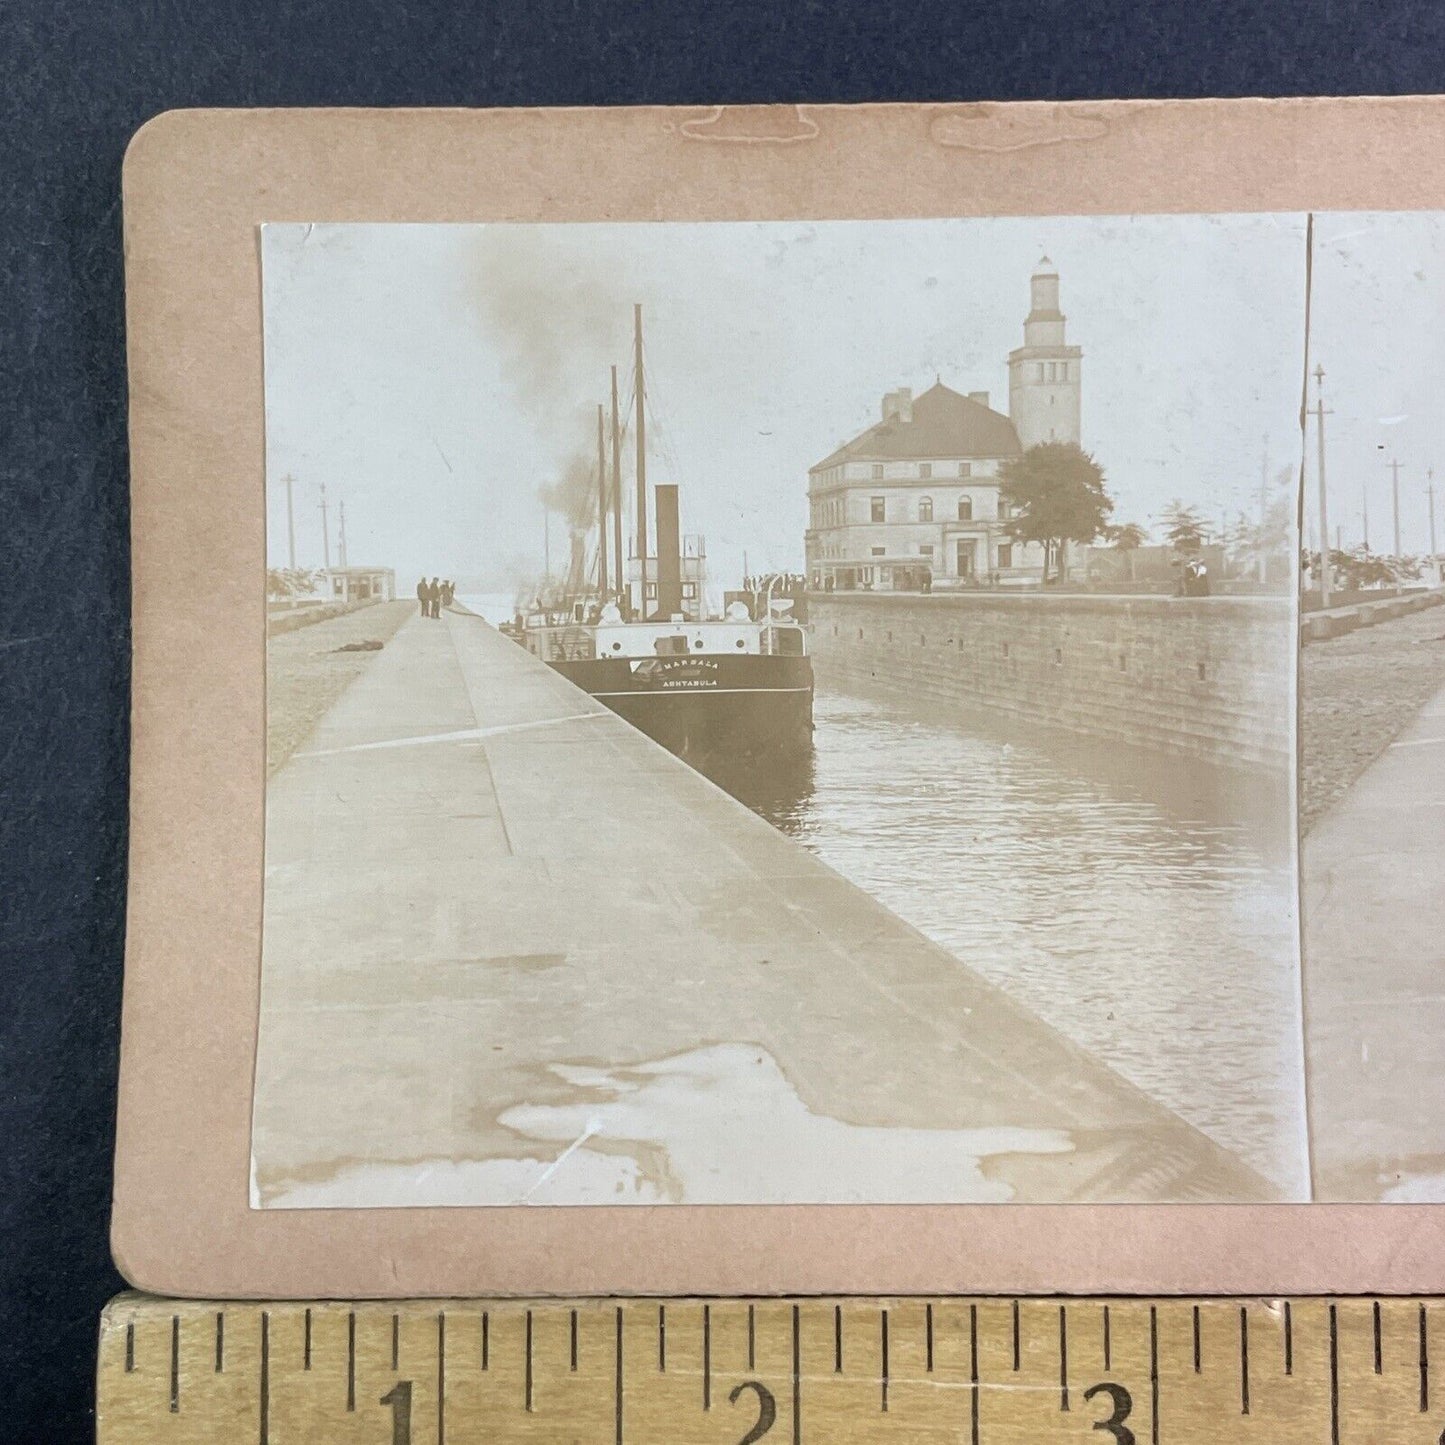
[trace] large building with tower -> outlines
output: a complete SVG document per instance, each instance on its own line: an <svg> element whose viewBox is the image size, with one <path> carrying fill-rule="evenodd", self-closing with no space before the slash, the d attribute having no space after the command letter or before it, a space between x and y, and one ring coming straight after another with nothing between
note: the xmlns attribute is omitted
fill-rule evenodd
<svg viewBox="0 0 1445 1445"><path fill-rule="evenodd" d="M1014 543L1008 536L998 477L999 465L1036 444L1049 441L1080 442L1082 350L1067 343L1057 271L1045 256L1031 276L1031 308L1025 320L1023 344L1008 355L1008 414L993 409L987 391L958 392L938 382L916 398L907 387L885 393L879 421L809 470L810 523L805 545L809 578L813 587L915 589L926 579L934 586L1027 585L1041 580L1045 560L1042 545Z"/></svg>

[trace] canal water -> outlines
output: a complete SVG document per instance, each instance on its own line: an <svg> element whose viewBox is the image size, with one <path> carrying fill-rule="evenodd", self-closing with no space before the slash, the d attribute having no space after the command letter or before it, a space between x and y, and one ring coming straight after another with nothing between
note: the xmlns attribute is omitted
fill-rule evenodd
<svg viewBox="0 0 1445 1445"><path fill-rule="evenodd" d="M1299 1198L1307 1188L1300 1011L1294 826L1288 785L1053 735L990 716L934 712L906 700L862 698L819 690L812 755L773 766L710 764L705 770L716 783L1062 1032Z"/></svg>

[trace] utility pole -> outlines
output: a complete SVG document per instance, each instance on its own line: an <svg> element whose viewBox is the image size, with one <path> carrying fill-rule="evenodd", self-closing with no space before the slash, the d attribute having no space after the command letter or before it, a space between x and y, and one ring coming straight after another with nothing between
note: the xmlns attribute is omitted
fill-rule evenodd
<svg viewBox="0 0 1445 1445"><path fill-rule="evenodd" d="M608 530L607 477L604 426L604 409L602 404L597 405L598 521L598 574L599 596L604 602L608 593Z"/></svg>
<svg viewBox="0 0 1445 1445"><path fill-rule="evenodd" d="M1316 409L1318 454L1319 520L1319 532L1321 544L1320 580L1321 584L1321 610L1330 607L1331 562L1329 552L1329 536L1325 456L1325 417L1328 413L1324 405L1322 385L1325 374L1321 365L1317 364L1314 374L1317 385L1317 405Z"/></svg>
<svg viewBox="0 0 1445 1445"><path fill-rule="evenodd" d="M294 528L293 478L291 473L285 475L287 519L288 556L288 568L294 575L296 568L295 527Z"/></svg>
<svg viewBox="0 0 1445 1445"><path fill-rule="evenodd" d="M1393 556L1398 559L1402 555L1401 548L1399 494L1399 474L1400 464L1397 459L1389 462L1392 472L1393 536L1393 543L1394 547Z"/></svg>
<svg viewBox="0 0 1445 1445"><path fill-rule="evenodd" d="M346 569L348 565L344 502L344 495L339 501L339 536L338 555L339 565L342 570Z"/></svg>
<svg viewBox="0 0 1445 1445"><path fill-rule="evenodd" d="M1267 581L1267 553L1266 546L1268 503L1269 438L1267 434L1263 441L1261 464L1259 503L1259 531L1257 551L1257 580L1262 585Z"/></svg>
<svg viewBox="0 0 1445 1445"><path fill-rule="evenodd" d="M331 567L329 527L326 491L324 481L320 486L320 509L322 522L323 540L323 557L325 569L329 571Z"/></svg>
<svg viewBox="0 0 1445 1445"><path fill-rule="evenodd" d="M1436 572L1436 583L1441 582L1441 572L1438 560L1435 505L1435 497L1433 483L1433 468L1427 468L1427 487L1430 555L1431 565Z"/></svg>
<svg viewBox="0 0 1445 1445"><path fill-rule="evenodd" d="M1368 485L1363 481L1361 485L1362 503L1363 550L1368 556L1370 549L1368 499Z"/></svg>

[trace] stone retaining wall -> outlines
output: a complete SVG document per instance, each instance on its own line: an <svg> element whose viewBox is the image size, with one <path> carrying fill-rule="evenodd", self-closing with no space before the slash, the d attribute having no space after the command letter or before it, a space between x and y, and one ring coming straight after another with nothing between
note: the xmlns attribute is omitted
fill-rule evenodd
<svg viewBox="0 0 1445 1445"><path fill-rule="evenodd" d="M1293 599L1286 597L1167 597L985 594L921 595L813 593L809 597L815 669L820 686L990 709L1072 732L1237 767L1293 769L1296 625Z"/></svg>

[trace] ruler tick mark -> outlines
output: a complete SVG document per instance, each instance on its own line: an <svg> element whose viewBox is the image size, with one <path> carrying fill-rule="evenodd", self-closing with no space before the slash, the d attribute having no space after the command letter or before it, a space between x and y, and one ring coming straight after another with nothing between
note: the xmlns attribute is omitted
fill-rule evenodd
<svg viewBox="0 0 1445 1445"><path fill-rule="evenodd" d="M1020 1309L1019 1302L1015 1299L1012 1305L1012 1369L1016 1372L1020 1370L1021 1360L1020 1319Z"/></svg>
<svg viewBox="0 0 1445 1445"><path fill-rule="evenodd" d="M222 1372L224 1368L224 1328L225 1318L223 1312L217 1311L216 1318L215 1360L214 1366L215 1372Z"/></svg>
<svg viewBox="0 0 1445 1445"><path fill-rule="evenodd" d="M1248 1324L1247 1307L1242 1306L1240 1310L1240 1336L1241 1398L1241 1414L1247 1416L1250 1412L1248 1344Z"/></svg>
<svg viewBox="0 0 1445 1445"><path fill-rule="evenodd" d="M309 1371L311 1367L312 1325L312 1312L308 1307L304 1314L303 1351L303 1369Z"/></svg>
<svg viewBox="0 0 1445 1445"><path fill-rule="evenodd" d="M126 1327L125 1346L125 1373L133 1372L135 1364L134 1344L135 1340L135 1327L133 1322L128 1322Z"/></svg>
<svg viewBox="0 0 1445 1445"><path fill-rule="evenodd" d="M1293 1369L1292 1311L1290 1301L1285 1301L1283 1308L1284 1334L1284 1371L1286 1376L1292 1376ZM1333 1305L1331 1311L1331 1317L1333 1322Z"/></svg>
<svg viewBox="0 0 1445 1445"><path fill-rule="evenodd" d="M666 1372L666 1315L665 1306L659 1304L658 1311L658 1366L659 1372Z"/></svg>
<svg viewBox="0 0 1445 1445"><path fill-rule="evenodd" d="M1151 1400L1151 1445L1159 1445L1159 1381L1158 1356L1157 1306L1150 1305L1150 1378Z"/></svg>
<svg viewBox="0 0 1445 1445"><path fill-rule="evenodd" d="M173 1315L171 1323L170 1368L170 1384L169 1407L171 1413L179 1413L179 1345L180 1321L178 1315Z"/></svg>
<svg viewBox="0 0 1445 1445"><path fill-rule="evenodd" d="M1380 1303L1377 1299L1373 1304L1372 1311L1373 1333L1373 1365L1374 1373L1378 1375L1382 1373L1382 1344L1381 1311Z"/></svg>
<svg viewBox="0 0 1445 1445"><path fill-rule="evenodd" d="M881 1381L881 1409L885 1414L889 1408L889 1326L888 1311L885 1306L880 1312Z"/></svg>
<svg viewBox="0 0 1445 1445"><path fill-rule="evenodd" d="M703 1409L710 1412L711 1404L711 1337L710 1306L704 1304L703 1309Z"/></svg>
<svg viewBox="0 0 1445 1445"><path fill-rule="evenodd" d="M623 1348L623 1313L620 1306L616 1308L615 1339L615 1445L623 1445L624 1418L623 1409L623 1377L624 1371Z"/></svg>
<svg viewBox="0 0 1445 1445"><path fill-rule="evenodd" d="M1066 1412L1070 1410L1068 1378L1067 1319L1065 1307L1061 1304L1058 1309L1059 1327L1060 1373L1060 1410Z"/></svg>
<svg viewBox="0 0 1445 1445"><path fill-rule="evenodd" d="M1428 1344L1427 1333L1427 1316L1425 1304L1420 1304L1418 1315L1419 1349L1419 1410L1423 1413L1429 1410Z"/></svg>
<svg viewBox="0 0 1445 1445"><path fill-rule="evenodd" d="M399 1369L399 1314L394 1312L391 1318L391 1366L393 1373Z"/></svg>
<svg viewBox="0 0 1445 1445"><path fill-rule="evenodd" d="M843 1338L842 1311L840 1305L835 1305L834 1312L835 1373L841 1373L843 1369Z"/></svg>
<svg viewBox="0 0 1445 1445"><path fill-rule="evenodd" d="M1331 1445L1340 1445L1337 1319L1336 1306L1331 1304L1328 1311L1329 1329L1329 1382ZM1290 1317L1286 1314L1286 1322Z"/></svg>
<svg viewBox="0 0 1445 1445"><path fill-rule="evenodd" d="M570 1371L576 1373L578 1366L578 1317L577 1312L574 1308L570 1313Z"/></svg>
<svg viewBox="0 0 1445 1445"><path fill-rule="evenodd" d="M749 1303L747 1317L748 1367L751 1372L755 1367L755 1313L753 1305Z"/></svg>
<svg viewBox="0 0 1445 1445"><path fill-rule="evenodd" d="M1102 1317L1103 1341L1103 1363L1106 1371L1111 1370L1111 1326L1109 1305L1104 1305Z"/></svg>
<svg viewBox="0 0 1445 1445"><path fill-rule="evenodd" d="M446 1381L446 1318L445 1311L439 1311L437 1317L437 1407L438 1411L437 1424L437 1445L445 1445Z"/></svg>
<svg viewBox="0 0 1445 1445"><path fill-rule="evenodd" d="M1194 1305L1193 1310L1193 1369L1196 1374L1201 1372L1201 1322L1199 1305Z"/></svg>
<svg viewBox="0 0 1445 1445"><path fill-rule="evenodd" d="M525 1369L524 1400L526 1413L532 1413L533 1409L533 1313L528 1309L525 1316Z"/></svg>
<svg viewBox="0 0 1445 1445"><path fill-rule="evenodd" d="M350 1311L348 1315L346 1406L348 1412L355 1412L355 1348L356 1322L355 1311Z"/></svg>
<svg viewBox="0 0 1445 1445"><path fill-rule="evenodd" d="M792 1308L792 1383L793 1387L792 1432L793 1445L801 1445L801 1357L800 1334L800 1307L795 1303Z"/></svg>
<svg viewBox="0 0 1445 1445"><path fill-rule="evenodd" d="M489 1369L489 1313L485 1310L482 1315L481 1342L481 1367L484 1371Z"/></svg>
<svg viewBox="0 0 1445 1445"><path fill-rule="evenodd" d="M971 1445L980 1445L980 1402L978 1352L977 1309L976 1304L970 1304L969 1311L970 1357L970 1399Z"/></svg>
<svg viewBox="0 0 1445 1445"><path fill-rule="evenodd" d="M925 1310L926 1357L926 1372L932 1373L934 1369L934 1331L933 1308L932 1303L927 1303Z"/></svg>
<svg viewBox="0 0 1445 1445"><path fill-rule="evenodd" d="M270 1398L269 1365L269 1313L264 1311L261 1315L260 1338L259 1407L259 1445L269 1445L269 1420Z"/></svg>

